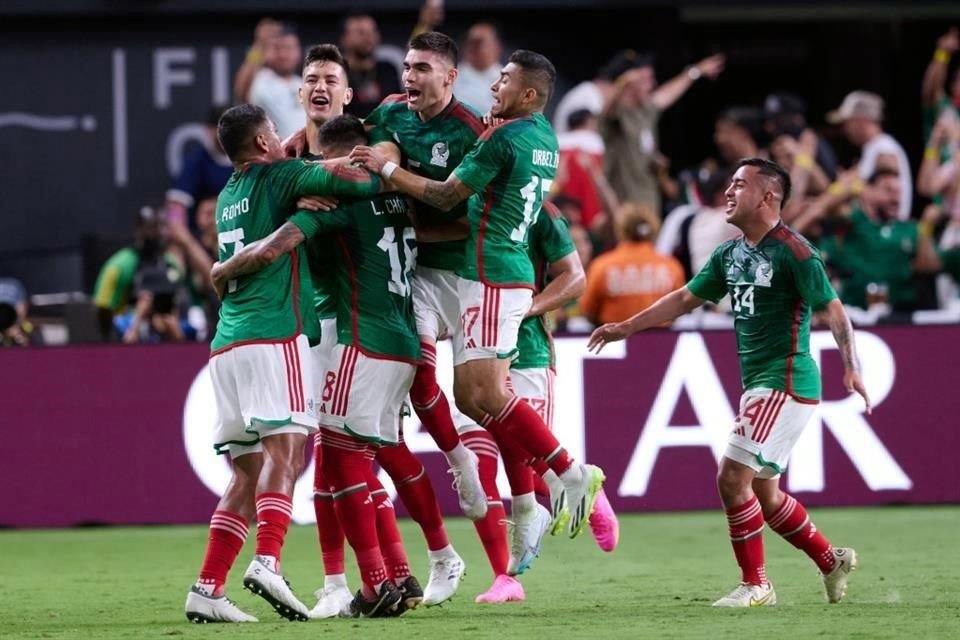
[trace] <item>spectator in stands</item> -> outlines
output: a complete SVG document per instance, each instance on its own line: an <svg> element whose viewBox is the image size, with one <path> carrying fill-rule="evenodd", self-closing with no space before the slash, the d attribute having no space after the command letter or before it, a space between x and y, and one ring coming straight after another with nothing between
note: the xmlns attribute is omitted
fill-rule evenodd
<svg viewBox="0 0 960 640"><path fill-rule="evenodd" d="M701 187L701 193L704 203L688 220L689 221L681 231L682 245L686 250L685 254L686 262L684 267L690 277L700 271L716 248L725 241L741 235L738 229L726 221L727 203L725 193L732 176L729 170L723 169L714 173ZM685 261L675 254L682 263Z"/></svg>
<svg viewBox="0 0 960 640"><path fill-rule="evenodd" d="M206 136L203 143L192 148L185 155L180 173L166 194L165 213L167 222L172 226L180 225L195 229L196 225L194 208L199 201L219 194L229 179L233 171L232 165L220 146L216 133L219 119L227 107L212 107L208 112L204 123Z"/></svg>
<svg viewBox="0 0 960 640"><path fill-rule="evenodd" d="M924 134L930 133L945 110L960 117L960 67L955 68L952 78L948 80L948 72L952 57L960 50L960 32L954 26L938 39L934 55L925 72L922 87L922 96L924 111Z"/></svg>
<svg viewBox="0 0 960 640"><path fill-rule="evenodd" d="M832 124L842 124L844 134L848 141L860 150L861 156L856 170L862 180L868 180L881 169L896 173L899 178L900 193L898 204L897 218L904 221L910 217L913 193L911 168L903 147L891 136L884 132L882 125L884 114L884 101L879 95L865 91L855 91L848 94L837 109L828 113L825 119Z"/></svg>
<svg viewBox="0 0 960 640"><path fill-rule="evenodd" d="M559 102L554 112L553 125L555 130L558 135L567 131L570 116L575 111L586 110L594 115L598 116L602 113L604 105L613 91L615 80L638 63L639 55L635 50L624 50L619 52L601 68L593 79L581 82L567 92Z"/></svg>
<svg viewBox="0 0 960 640"><path fill-rule="evenodd" d="M932 210L928 209L924 217L938 222L943 217L948 221L939 238L938 250L945 251L960 247L960 121L955 111L944 109L930 136L917 179L917 190L921 195L933 199ZM957 298L959 293L954 282L945 278L939 278L937 284L938 294L942 305Z"/></svg>
<svg viewBox="0 0 960 640"><path fill-rule="evenodd" d="M235 75L234 82L234 95L238 102L248 102L250 90L254 77L263 65L268 42L282 31L282 23L270 18L262 18L258 23L255 29L253 42L248 49L245 59Z"/></svg>
<svg viewBox="0 0 960 640"><path fill-rule="evenodd" d="M22 284L14 278L0 278L0 347L16 347L41 345L44 343L40 330L27 318L29 307L26 292Z"/></svg>
<svg viewBox="0 0 960 640"><path fill-rule="evenodd" d="M727 168L735 166L741 159L751 157L766 157L766 151L761 148L760 137L763 131L763 114L760 110L750 107L732 107L723 111L716 119L713 140L719 155L718 162L719 166Z"/></svg>
<svg viewBox="0 0 960 640"><path fill-rule="evenodd" d="M560 161L553 187L554 191L577 201L581 209L580 223L589 229L601 229L606 222L608 212L616 211L619 204L603 173L604 143L599 134L597 118L588 110L582 109L572 113L568 119L569 131L557 135L560 152Z"/></svg>
<svg viewBox="0 0 960 640"><path fill-rule="evenodd" d="M305 116L298 98L298 92L301 82L299 72L302 56L302 51L299 37L293 25L284 24L280 32L269 39L265 48L263 66L255 74L250 91L250 102L262 107L275 124L282 139L305 126Z"/></svg>
<svg viewBox="0 0 960 640"><path fill-rule="evenodd" d="M684 285L684 269L674 257L657 253L654 245L660 225L659 216L646 206L630 202L623 205L617 216L620 224L620 241L616 248L595 258L587 271L586 292L579 303L584 313L595 324L622 321L650 306L662 296Z"/></svg>
<svg viewBox="0 0 960 640"><path fill-rule="evenodd" d="M487 113L494 102L490 86L499 78L501 67L502 46L496 26L488 22L478 22L471 26L464 41L462 60L458 67L458 75L454 85L454 93L458 99L482 113Z"/></svg>
<svg viewBox="0 0 960 640"><path fill-rule="evenodd" d="M389 62L377 59L375 53L382 39L376 22L372 16L365 14L354 14L344 18L340 39L340 47L348 64L348 72L349 84L353 90L353 101L345 107L345 111L362 118L366 116L388 95L402 92L397 68ZM301 117L303 117L303 109L298 105Z"/></svg>
<svg viewBox="0 0 960 640"><path fill-rule="evenodd" d="M218 319L219 301L210 278L210 272L217 258L218 246L216 223L216 195L200 201L196 208L196 220L197 232L196 236L173 224L168 225L172 246L179 249L188 268L187 288L189 293L188 309L184 323L184 330L188 338L205 341L213 336Z"/></svg>
<svg viewBox="0 0 960 640"><path fill-rule="evenodd" d="M775 143L779 140L792 140L808 151L807 147L813 146L809 164L802 156L800 164L818 167L830 182L836 178L837 162L835 153L830 143L808 126L805 115L806 103L801 97L788 93L774 93L767 96L764 106L766 132ZM792 194L797 195L796 182L794 178Z"/></svg>
<svg viewBox="0 0 960 640"><path fill-rule="evenodd" d="M660 192L657 180L655 160L659 149L657 127L661 113L675 103L701 77L715 78L723 71L725 60L724 55L714 55L698 62L658 88L651 58L638 59L634 67L617 78L614 89L605 104L601 120L600 131L606 144L605 173L614 191L621 200L647 204L659 213L660 205Z"/></svg>
<svg viewBox="0 0 960 640"><path fill-rule="evenodd" d="M119 335L126 342L136 342L143 338L149 338L155 315L159 336L177 336L171 324L171 316L175 320L175 296L184 276L184 270L176 255L168 251L168 232L161 213L152 207L144 205L138 213L133 246L122 249L111 256L101 269L95 285L93 297L98 313L102 337L107 341Z"/></svg>

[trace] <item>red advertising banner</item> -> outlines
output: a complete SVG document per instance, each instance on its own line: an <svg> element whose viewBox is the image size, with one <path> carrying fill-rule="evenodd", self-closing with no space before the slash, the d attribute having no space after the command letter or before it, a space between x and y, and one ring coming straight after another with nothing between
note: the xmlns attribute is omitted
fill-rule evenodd
<svg viewBox="0 0 960 640"><path fill-rule="evenodd" d="M8 350L0 352L0 384L4 401L0 419L4 456L0 502L0 526L34 527L100 523L205 523L229 477L229 462L213 453L211 435L216 409L206 367L207 351L202 345L117 346ZM586 353L586 338L558 339L555 430L575 456L603 466L608 476L607 491L616 509L632 511L716 508L718 502L713 477L738 405L740 386L734 336L728 331L682 333L665 331L640 335L606 350L599 358ZM960 377L960 327L890 327L857 332L865 381L875 406L872 415L865 415L862 401L842 389L840 359L829 332L813 332L811 349L824 374L824 399L795 449L783 486L810 505L851 505L960 502L960 467L952 463L952 453L960 449L956 384ZM407 443L421 456L435 482L445 513L458 514L455 495L446 485L445 463L414 418L405 426ZM299 523L312 521L311 491L312 467L306 469L297 486L294 517ZM452 376L448 353L441 353L439 366L447 387Z"/></svg>

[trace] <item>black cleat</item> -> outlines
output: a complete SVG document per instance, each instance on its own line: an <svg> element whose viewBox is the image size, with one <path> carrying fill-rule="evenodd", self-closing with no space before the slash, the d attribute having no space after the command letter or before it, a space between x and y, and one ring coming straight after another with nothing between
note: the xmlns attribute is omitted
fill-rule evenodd
<svg viewBox="0 0 960 640"><path fill-rule="evenodd" d="M389 579L380 586L378 596L371 600L366 600L359 589L350 605L350 611L353 618L362 617L366 618L385 617L395 615L394 611L398 608L402 598L401 592Z"/></svg>
<svg viewBox="0 0 960 640"><path fill-rule="evenodd" d="M423 591L417 579L413 575L409 576L397 587L401 594L401 600L394 611L384 614L387 617L398 617L407 611L415 609L421 604L424 596Z"/></svg>

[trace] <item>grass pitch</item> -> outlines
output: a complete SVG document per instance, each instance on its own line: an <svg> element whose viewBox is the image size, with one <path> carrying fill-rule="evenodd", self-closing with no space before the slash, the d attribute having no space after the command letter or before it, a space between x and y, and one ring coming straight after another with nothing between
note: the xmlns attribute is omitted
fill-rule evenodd
<svg viewBox="0 0 960 640"><path fill-rule="evenodd" d="M574 541L548 537L541 557L523 578L527 602L501 605L476 605L473 596L489 587L492 577L470 522L460 519L447 522L453 542L468 563L468 574L455 601L440 608L416 610L397 620L338 620L291 623L279 619L265 603L242 589L240 578L253 552L252 536L232 572L228 592L241 608L259 617L262 623L250 625L191 625L182 611L185 595L199 568L206 537L206 527L152 527L0 532L0 638L26 638L388 638L491 638L562 639L587 638L757 638L761 637L902 638L960 637L960 589L956 529L960 521L960 507L813 510L818 526L836 543L857 547L862 565L852 579L847 602L829 607L823 602L814 564L771 532L766 530L767 570L778 592L778 606L751 610L713 610L709 603L735 586L738 576L721 513L632 515L622 518L620 546L612 555L599 552L588 534ZM321 584L321 567L313 527L294 526L284 551L283 568L295 591L308 606L313 606L312 591ZM421 536L409 520L402 527L415 573L426 583L426 558Z"/></svg>

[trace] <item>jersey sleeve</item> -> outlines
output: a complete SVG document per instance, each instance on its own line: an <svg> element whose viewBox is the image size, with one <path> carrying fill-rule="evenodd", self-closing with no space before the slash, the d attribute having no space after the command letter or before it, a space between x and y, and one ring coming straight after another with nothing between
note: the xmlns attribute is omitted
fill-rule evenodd
<svg viewBox="0 0 960 640"><path fill-rule="evenodd" d="M288 203L293 203L300 197L313 195L322 196L334 196L360 198L369 197L378 194L382 185L380 179L366 170L342 164L324 164L312 161L291 160L282 162L282 166L274 174L275 182L283 200Z"/></svg>
<svg viewBox="0 0 960 640"><path fill-rule="evenodd" d="M793 273L795 284L803 300L813 309L819 309L837 297L828 277L822 260L818 254L814 253L808 257L802 260L787 258Z"/></svg>
<svg viewBox="0 0 960 640"><path fill-rule="evenodd" d="M706 264L691 280L687 285L688 290L696 297L716 303L720 301L727 293L727 289L722 262L722 253L726 246L721 244L713 253Z"/></svg>
<svg viewBox="0 0 960 640"><path fill-rule="evenodd" d="M395 104L402 99L402 95L397 94L388 96L364 119L364 123L368 130L368 139L371 146L384 141L394 142L389 123L390 117L391 105Z"/></svg>
<svg viewBox="0 0 960 640"><path fill-rule="evenodd" d="M503 139L503 135L499 131L487 139L481 138L461 163L454 171L454 175L476 193L482 192L500 171L503 167L508 165L512 159L513 151L509 144Z"/></svg>
<svg viewBox="0 0 960 640"><path fill-rule="evenodd" d="M304 210L300 210L291 216L288 221L296 226L303 232L305 237L309 239L318 234L345 228L350 222L350 216L348 212L342 209L335 209L329 212L316 212Z"/></svg>
<svg viewBox="0 0 960 640"><path fill-rule="evenodd" d="M536 239L543 256L547 263L557 262L575 251L575 247L569 232L567 220L561 216L552 216L546 211L541 211L540 217L534 229L537 235Z"/></svg>

